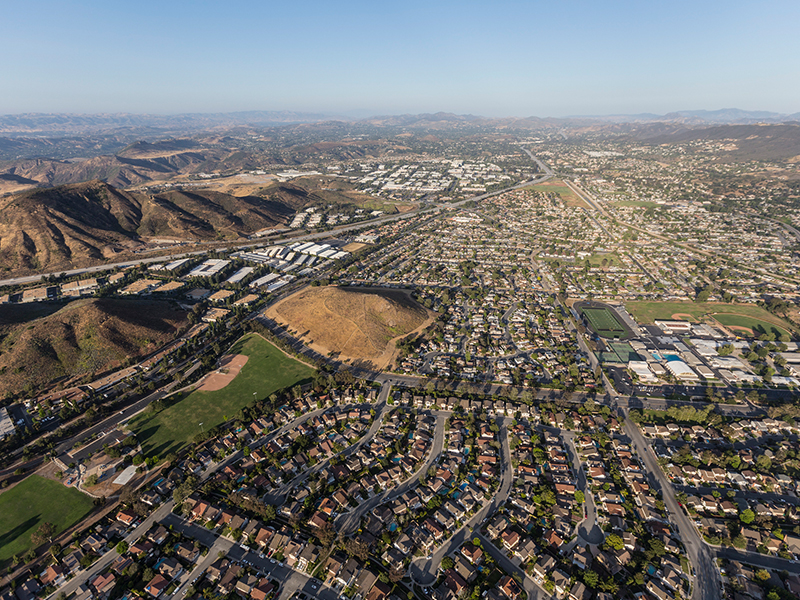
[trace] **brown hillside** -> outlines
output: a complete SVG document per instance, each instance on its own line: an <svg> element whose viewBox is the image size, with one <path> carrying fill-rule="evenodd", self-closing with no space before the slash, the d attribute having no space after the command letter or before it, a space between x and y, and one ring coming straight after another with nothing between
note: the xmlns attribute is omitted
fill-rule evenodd
<svg viewBox="0 0 800 600"><path fill-rule="evenodd" d="M0 325L0 397L22 393L44 386L56 379L100 372L118 365L128 357L138 357L153 351L175 337L176 332L187 324L186 313L166 302L134 299L87 299L72 302L56 313L25 323Z"/></svg>
<svg viewBox="0 0 800 600"><path fill-rule="evenodd" d="M309 287L287 298L270 308L267 315L296 331L308 343L320 353L327 354L331 353L341 360L349 360L360 363L369 363L381 369L389 364L394 354L394 340L427 326L433 319L434 314L415 302L408 293L398 290L328 287Z"/></svg>
<svg viewBox="0 0 800 600"><path fill-rule="evenodd" d="M286 223L295 211L280 202L254 197L238 197L210 191L185 192L173 191L152 196L140 193L122 191L99 180L47 189L29 190L0 200L0 268L6 275L36 272L52 272L100 263L109 258L121 258L142 245L141 236L166 236L187 239L210 240L221 238L234 239L277 224Z"/></svg>
<svg viewBox="0 0 800 600"><path fill-rule="evenodd" d="M136 229L141 218L141 200L135 196L99 182L28 191L0 200L0 266L15 273L21 272L57 270L83 264L88 261L99 262L119 251L132 250L140 244L136 241Z"/></svg>

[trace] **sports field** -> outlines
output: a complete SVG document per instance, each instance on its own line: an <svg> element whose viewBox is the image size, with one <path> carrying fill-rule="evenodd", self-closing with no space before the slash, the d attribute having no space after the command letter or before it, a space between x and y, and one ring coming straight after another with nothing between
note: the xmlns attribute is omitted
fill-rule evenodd
<svg viewBox="0 0 800 600"><path fill-rule="evenodd" d="M773 333L778 340L782 335L790 335L787 330L775 324L748 316L738 314L718 313L713 315L713 318L723 325L729 327L736 333L742 334L743 333L747 334L749 330L756 337L766 334Z"/></svg>
<svg viewBox="0 0 800 600"><path fill-rule="evenodd" d="M751 329L757 337L765 332L770 332L774 328L777 335L795 333L789 324L758 306L753 304L701 303L675 301L667 302L645 301L643 302L626 302L626 308L639 323L651 324L656 320L689 320L687 316L697 323L708 317L713 318L723 325Z"/></svg>
<svg viewBox="0 0 800 600"><path fill-rule="evenodd" d="M21 555L33 546L31 535L42 523L49 522L55 526L55 536L59 535L86 516L93 508L93 502L91 498L73 488L66 487L60 483L37 475L32 475L7 491L0 494L0 565L16 554Z"/></svg>
<svg viewBox="0 0 800 600"><path fill-rule="evenodd" d="M600 353L601 361L603 362L622 363L626 364L630 361L640 360L639 356L627 342L609 342L607 345L607 351Z"/></svg>
<svg viewBox="0 0 800 600"><path fill-rule="evenodd" d="M248 359L237 376L225 387L216 391L194 391L165 399L167 407L157 413L146 411L131 420L130 426L140 441L145 455L163 457L182 448L199 433L214 427L233 417L242 408L252 403L255 398L266 398L275 391L310 381L316 373L312 368L286 355L275 346L256 334L249 334L236 342L229 353L246 355Z"/></svg>
<svg viewBox="0 0 800 600"><path fill-rule="evenodd" d="M623 339L629 337L628 331L618 320L608 308L600 308L580 307L580 312L584 314L597 334L605 338L614 338Z"/></svg>
<svg viewBox="0 0 800 600"><path fill-rule="evenodd" d="M614 201L613 206L628 207L656 208L661 206L660 204L655 202L649 201L641 201L628 200L624 201Z"/></svg>
<svg viewBox="0 0 800 600"><path fill-rule="evenodd" d="M552 179L543 183L532 186L529 188L539 192L548 193L557 193L568 206L580 206L587 207L586 203L559 179Z"/></svg>

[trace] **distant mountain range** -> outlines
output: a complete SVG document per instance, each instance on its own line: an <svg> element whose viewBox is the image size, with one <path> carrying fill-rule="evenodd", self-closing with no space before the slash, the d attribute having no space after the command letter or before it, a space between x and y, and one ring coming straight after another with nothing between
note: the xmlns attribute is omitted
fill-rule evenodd
<svg viewBox="0 0 800 600"><path fill-rule="evenodd" d="M696 110L678 111L661 115L650 113L610 115L578 115L564 118L571 120L594 120L606 122L625 123L660 122L675 122L700 125L707 124L743 124L766 123L782 123L796 121L800 121L800 113L787 114L765 111L749 111L733 108L710 110Z"/></svg>
<svg viewBox="0 0 800 600"><path fill-rule="evenodd" d="M122 113L102 114L32 113L0 115L0 136L51 136L84 135L115 131L122 134L127 130L173 130L185 132L242 126L251 126L264 127L289 124L317 122L334 118L330 115L287 111L248 111L227 113L192 113L173 115L155 115Z"/></svg>
<svg viewBox="0 0 800 600"><path fill-rule="evenodd" d="M566 124L577 121L584 122L640 123L645 122L679 122L689 124L728 124L777 123L800 120L800 113L787 114L765 111L747 111L734 108L716 110L694 110L678 111L662 115L650 113L609 115L576 115L564 117L489 118L480 116L447 113L387 115L356 119L331 113L312 113L288 111L254 111L223 113L192 113L172 115L155 115L122 113L106 114L27 113L23 114L0 115L0 136L10 138L21 136L39 138L112 134L123 137L134 133L140 138L157 133L187 133L235 127L266 127L326 121L360 122L382 126L417 126L424 124L523 124L529 127L533 124L550 125Z"/></svg>

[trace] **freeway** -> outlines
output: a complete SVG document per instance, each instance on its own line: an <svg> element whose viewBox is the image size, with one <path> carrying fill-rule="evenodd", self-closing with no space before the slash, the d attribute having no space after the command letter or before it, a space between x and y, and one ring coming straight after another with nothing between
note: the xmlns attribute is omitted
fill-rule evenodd
<svg viewBox="0 0 800 600"><path fill-rule="evenodd" d="M677 502L672 486L658 464L655 455L639 430L638 426L625 417L624 429L650 477L653 488L661 490L663 501L669 512L670 520L676 527L694 569L692 600L720 600L722 584L715 560L715 553L700 537L694 525Z"/></svg>
<svg viewBox="0 0 800 600"><path fill-rule="evenodd" d="M439 567L443 558L457 549L467 540L469 535L504 504L507 500L513 483L513 468L511 460L510 440L508 434L508 426L512 420L504 417L499 417L495 420L500 427L500 453L501 481L499 487L489 502L478 511L456 532L439 547L432 555L414 560L410 565L409 572L412 581L422 586L432 585L436 580Z"/></svg>
<svg viewBox="0 0 800 600"><path fill-rule="evenodd" d="M266 244L277 244L292 241L307 241L335 237L341 234L356 230L373 227L402 219L407 219L419 215L433 212L441 209L456 208L470 202L478 201L510 191L541 183L551 178L554 174L545 164L534 156L529 150L522 148L545 174L540 177L516 184L503 189L451 203L444 202L400 214L380 217L351 224L335 227L330 230L300 235L286 235L265 240L252 240L247 243L230 246L218 247L219 242L207 242L209 247L203 250L158 256L68 270L0 280L0 287L21 285L43 281L48 277L73 276L102 272L117 268L124 268L138 265L172 261L182 258L202 255L212 250L222 252L240 250Z"/></svg>

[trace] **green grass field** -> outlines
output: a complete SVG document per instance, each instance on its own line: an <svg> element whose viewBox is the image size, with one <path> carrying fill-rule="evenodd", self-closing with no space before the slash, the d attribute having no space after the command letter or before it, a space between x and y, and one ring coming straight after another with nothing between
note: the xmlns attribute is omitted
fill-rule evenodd
<svg viewBox="0 0 800 600"><path fill-rule="evenodd" d="M736 314L729 314L723 313L713 315L714 319L726 326L739 327L744 327L752 330L756 337L766 333L773 333L778 338L782 335L790 335L787 330L773 323L747 316Z"/></svg>
<svg viewBox="0 0 800 600"><path fill-rule="evenodd" d="M315 373L314 369L285 355L276 347L258 335L252 334L237 340L229 354L243 354L249 357L239 374L225 388L215 391L195 391L166 399L167 407L157 413L146 411L131 420L130 427L140 440L145 455L163 457L171 452L178 451L197 435L202 430L206 431L232 418L240 409L254 402L254 391L258 398L266 398L275 391L310 381Z"/></svg>
<svg viewBox="0 0 800 600"><path fill-rule="evenodd" d="M557 193L567 205L575 205L586 206L584 201L560 180L554 179L542 184L538 184L525 189L532 189L539 192L548 193Z"/></svg>
<svg viewBox="0 0 800 600"><path fill-rule="evenodd" d="M701 303L674 301L670 302L646 301L642 302L626 302L626 308L639 323L651 324L656 320L672 320L674 314L691 315L693 322L700 322L707 314L725 325L741 326L750 328L759 327L766 329L770 326L783 333L795 333L787 323L758 306L751 304ZM689 320L684 316L681 320Z"/></svg>
<svg viewBox="0 0 800 600"><path fill-rule="evenodd" d="M622 262L617 254L613 253L595 253L586 259L579 259L579 262L582 261L588 260L593 267L601 267L604 259L607 261L605 266L621 266Z"/></svg>
<svg viewBox="0 0 800 600"><path fill-rule="evenodd" d="M31 535L43 522L51 522L55 527L57 536L86 516L93 508L93 502L91 498L73 488L68 488L58 482L35 475L32 475L4 493L0 494L0 564L6 562L15 554L24 554L32 546Z"/></svg>
<svg viewBox="0 0 800 600"><path fill-rule="evenodd" d="M614 201L611 206L630 207L656 208L662 206L658 203L650 201L641 201L630 200L626 201Z"/></svg>
<svg viewBox="0 0 800 600"><path fill-rule="evenodd" d="M581 313L585 315L597 333L602 337L623 339L628 337L628 333L624 326L620 323L610 310L605 308L591 308L583 307L579 309Z"/></svg>

